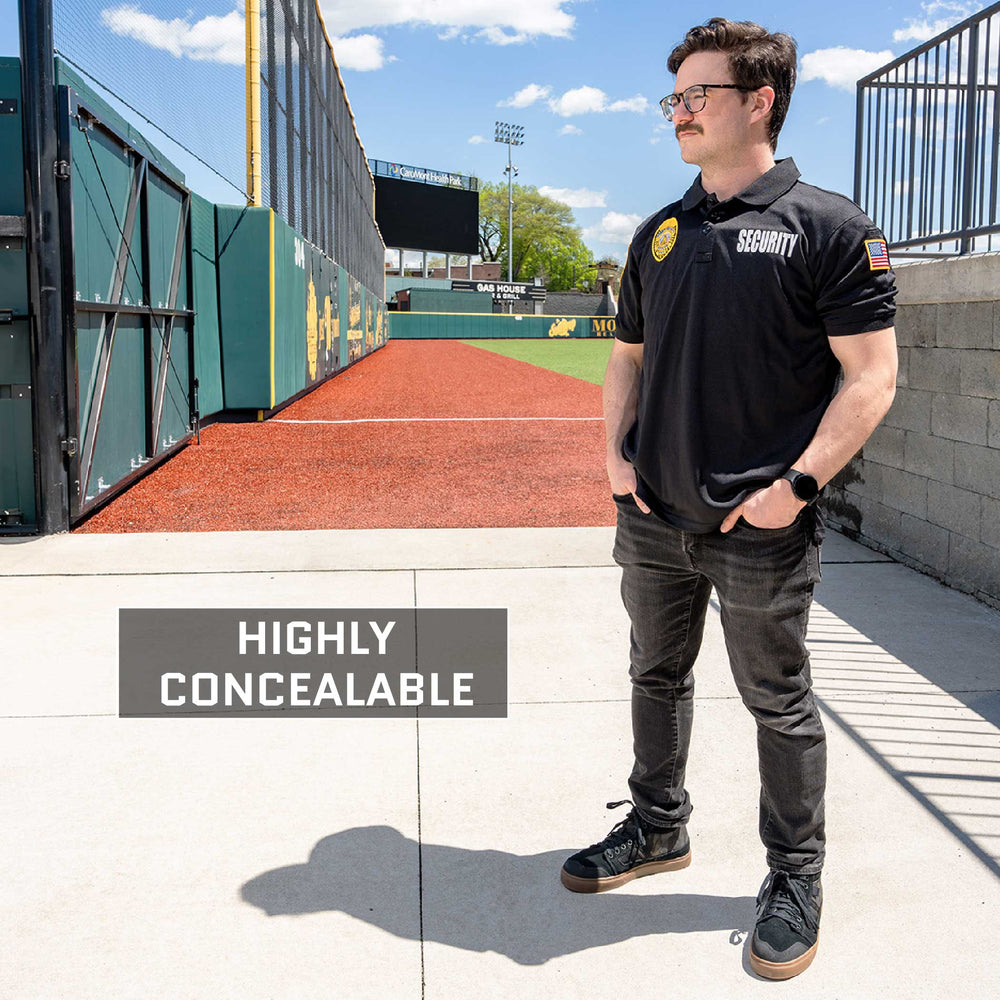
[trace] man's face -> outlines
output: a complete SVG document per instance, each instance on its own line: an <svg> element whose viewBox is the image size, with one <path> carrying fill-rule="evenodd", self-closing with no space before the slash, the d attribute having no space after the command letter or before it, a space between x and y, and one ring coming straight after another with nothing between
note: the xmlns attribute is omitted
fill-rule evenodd
<svg viewBox="0 0 1000 1000"><path fill-rule="evenodd" d="M683 161L704 167L737 159L751 143L750 117L753 106L752 100L744 103L745 91L709 89L704 109L694 114L689 112L682 100L674 110L673 123ZM726 54L712 51L695 52L687 57L679 68L675 82L675 92L679 94L695 84L733 84L733 80Z"/></svg>

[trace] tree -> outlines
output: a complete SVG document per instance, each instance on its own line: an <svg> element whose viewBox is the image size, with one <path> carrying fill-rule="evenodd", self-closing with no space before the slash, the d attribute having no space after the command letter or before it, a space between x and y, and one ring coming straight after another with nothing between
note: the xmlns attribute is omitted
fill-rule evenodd
<svg viewBox="0 0 1000 1000"><path fill-rule="evenodd" d="M592 260L569 206L542 195L533 187L513 185L514 202L513 280L526 281L541 276L550 290L559 291L574 287L574 277L578 286L596 284L595 271L588 268ZM479 188L479 239L480 253L484 261L502 261L504 278L507 272L507 254L508 192L506 184L485 182Z"/></svg>

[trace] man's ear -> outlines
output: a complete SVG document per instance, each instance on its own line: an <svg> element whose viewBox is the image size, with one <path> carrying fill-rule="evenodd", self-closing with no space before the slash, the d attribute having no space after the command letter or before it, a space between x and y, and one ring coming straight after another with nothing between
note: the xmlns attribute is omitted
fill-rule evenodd
<svg viewBox="0 0 1000 1000"><path fill-rule="evenodd" d="M773 106L775 98L775 92L773 88L769 86L763 86L754 92L752 97L753 103L751 118L752 123L758 121L767 117Z"/></svg>

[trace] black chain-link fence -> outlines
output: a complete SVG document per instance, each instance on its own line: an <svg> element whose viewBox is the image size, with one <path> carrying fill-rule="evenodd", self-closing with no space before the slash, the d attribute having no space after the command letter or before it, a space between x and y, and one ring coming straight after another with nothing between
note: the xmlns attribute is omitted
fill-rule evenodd
<svg viewBox="0 0 1000 1000"><path fill-rule="evenodd" d="M261 51L262 199L303 236L321 249L382 298L385 249L374 220L374 185L334 56L313 0L262 0Z"/></svg>

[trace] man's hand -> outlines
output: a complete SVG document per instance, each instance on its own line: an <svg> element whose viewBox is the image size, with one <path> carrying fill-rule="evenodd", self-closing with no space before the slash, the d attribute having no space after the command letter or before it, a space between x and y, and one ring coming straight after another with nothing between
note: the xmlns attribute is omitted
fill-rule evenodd
<svg viewBox="0 0 1000 1000"><path fill-rule="evenodd" d="M636 504L643 513L650 514L650 508L636 495L637 479L634 467L623 458L612 453L607 460L607 471L612 493L620 496L631 494Z"/></svg>
<svg viewBox="0 0 1000 1000"><path fill-rule="evenodd" d="M794 496L790 482L784 479L778 479L769 487L751 494L744 502L729 513L719 528L724 533L730 531L740 516L754 527L774 529L789 526L801 510L807 504Z"/></svg>

